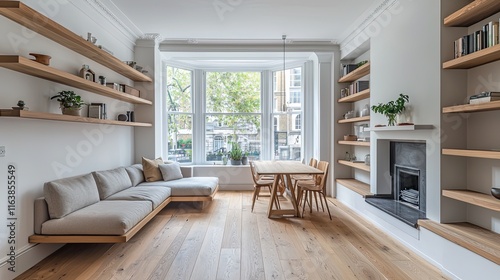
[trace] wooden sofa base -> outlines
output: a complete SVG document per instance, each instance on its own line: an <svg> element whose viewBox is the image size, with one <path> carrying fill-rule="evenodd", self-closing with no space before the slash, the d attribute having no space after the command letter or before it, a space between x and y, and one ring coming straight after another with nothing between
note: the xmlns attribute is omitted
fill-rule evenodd
<svg viewBox="0 0 500 280"><path fill-rule="evenodd" d="M212 201L218 190L218 185L211 196L196 196L174 197L170 197L163 202L143 219L133 227L126 233L122 235L40 235L36 234L29 237L29 243L124 243L128 241L159 212L171 202L175 201L184 202L207 202Z"/></svg>

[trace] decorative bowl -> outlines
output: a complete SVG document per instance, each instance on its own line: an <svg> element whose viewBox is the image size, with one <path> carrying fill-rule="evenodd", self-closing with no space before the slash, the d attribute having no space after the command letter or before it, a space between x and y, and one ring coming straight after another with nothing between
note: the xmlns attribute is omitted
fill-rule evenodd
<svg viewBox="0 0 500 280"><path fill-rule="evenodd" d="M50 63L51 56L42 54L34 53L30 53L28 54L35 57L34 61L48 66Z"/></svg>
<svg viewBox="0 0 500 280"><path fill-rule="evenodd" d="M344 141L357 141L358 137L355 135L344 135Z"/></svg>
<svg viewBox="0 0 500 280"><path fill-rule="evenodd" d="M496 199L500 199L500 188L491 188L491 192L492 196L496 198Z"/></svg>

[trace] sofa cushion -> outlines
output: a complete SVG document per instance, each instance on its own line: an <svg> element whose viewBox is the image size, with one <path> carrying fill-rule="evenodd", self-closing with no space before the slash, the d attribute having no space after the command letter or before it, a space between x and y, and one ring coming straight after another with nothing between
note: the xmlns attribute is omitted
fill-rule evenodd
<svg viewBox="0 0 500 280"><path fill-rule="evenodd" d="M167 181L179 179L183 178L182 172L181 171L180 164L176 162L172 162L174 163L163 164L159 164L159 169L162 175L164 181Z"/></svg>
<svg viewBox="0 0 500 280"><path fill-rule="evenodd" d="M92 174L87 174L68 178L60 179L45 183L43 192L48 205L49 215L51 219L56 219L61 218L77 210L93 204L99 202L99 194L96 183Z"/></svg>
<svg viewBox="0 0 500 280"><path fill-rule="evenodd" d="M129 176L124 167L120 167L114 169L102 171L96 171L92 173L97 184L100 199L103 200L109 196L120 191L131 187L132 183Z"/></svg>
<svg viewBox="0 0 500 280"><path fill-rule="evenodd" d="M83 208L68 215L60 219L53 219L45 222L42 226L42 234L53 235L121 235L127 232L140 221L148 215L152 210L152 204L148 201L111 201L105 200Z"/></svg>
<svg viewBox="0 0 500 280"><path fill-rule="evenodd" d="M208 196L214 193L218 186L218 177L188 177L180 179L168 181L148 182L141 183L137 186L154 187L167 187L171 189L171 193L172 197L179 196Z"/></svg>
<svg viewBox="0 0 500 280"><path fill-rule="evenodd" d="M132 183L132 187L134 187L138 184L145 181L142 164L135 164L125 168L129 176Z"/></svg>
<svg viewBox="0 0 500 280"><path fill-rule="evenodd" d="M152 182L162 180L162 176L160 171L158 167L159 164L163 164L164 163L161 157L153 160L142 157L143 172L144 172L145 181L150 182Z"/></svg>
<svg viewBox="0 0 500 280"><path fill-rule="evenodd" d="M134 201L138 200L139 201L144 200L152 202L154 208L156 208L171 195L171 189L166 187L158 188L153 189L148 187L142 187L138 186L138 187L129 188L109 196L106 200L125 200Z"/></svg>

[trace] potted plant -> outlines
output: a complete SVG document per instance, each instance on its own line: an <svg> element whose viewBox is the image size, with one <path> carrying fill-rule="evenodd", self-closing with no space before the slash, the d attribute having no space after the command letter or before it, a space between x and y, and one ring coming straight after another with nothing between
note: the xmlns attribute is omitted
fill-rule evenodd
<svg viewBox="0 0 500 280"><path fill-rule="evenodd" d="M380 113L384 115L388 118L388 125L390 126L394 126L395 124L396 116L405 110L405 103L410 101L409 100L409 96L407 95L400 94L398 99L384 104L380 103L378 105L374 105L370 108L376 113Z"/></svg>
<svg viewBox="0 0 500 280"><path fill-rule="evenodd" d="M241 160L242 164L243 165L247 165L248 163L248 155L249 155L248 151L244 151L246 152L243 152Z"/></svg>
<svg viewBox="0 0 500 280"><path fill-rule="evenodd" d="M234 165L241 165L242 153L242 151L237 143L233 143L231 151L230 150L229 155L231 159L231 164Z"/></svg>
<svg viewBox="0 0 500 280"><path fill-rule="evenodd" d="M51 97L51 99L55 99L55 97L58 102L60 102L60 107L62 111L62 114L67 115L69 115L80 116L82 107L86 104L81 98L82 97L76 94L72 91L61 91L56 95Z"/></svg>

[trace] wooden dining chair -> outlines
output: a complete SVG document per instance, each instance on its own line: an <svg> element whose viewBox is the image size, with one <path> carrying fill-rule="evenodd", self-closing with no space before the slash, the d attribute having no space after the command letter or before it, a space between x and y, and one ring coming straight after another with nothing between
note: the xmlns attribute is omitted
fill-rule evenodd
<svg viewBox="0 0 500 280"><path fill-rule="evenodd" d="M297 185L299 181L311 180L315 178L316 175L293 175L291 178L293 182L293 186L298 198L297 200L297 204L300 206L302 195L297 188ZM310 160L309 165L316 168L318 163L318 160L312 157ZM316 195L315 193L316 203L317 201Z"/></svg>
<svg viewBox="0 0 500 280"><path fill-rule="evenodd" d="M331 214L329 210L328 204L326 198L326 183L328 175L328 171L329 163L325 161L319 161L317 168L323 171L324 173L316 175L315 179L298 181L297 186L299 193L304 193L302 216L304 215L305 208L305 204L308 203L310 208L310 212L312 213L312 194L319 194L321 203L322 208L324 213L323 199L324 201L331 221L332 219ZM316 201L316 205L318 205L317 200ZM323 200L321 200L322 195Z"/></svg>
<svg viewBox="0 0 500 280"><path fill-rule="evenodd" d="M251 173L254 184L254 190L252 200L251 212L253 212L254 207L255 203L259 196L260 190L263 187L268 188L270 195L272 190L272 186L274 182L274 178L266 176L267 177L260 176L256 172L254 167L254 163L252 161L248 164L250 165ZM280 208L280 206L278 196L276 196L274 203L276 203L277 207Z"/></svg>

